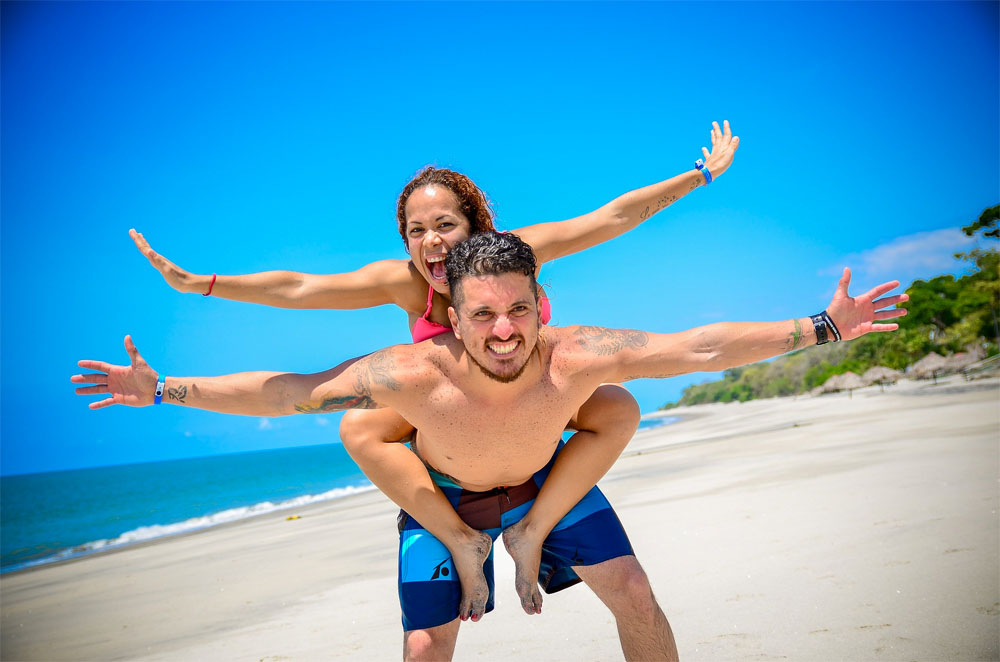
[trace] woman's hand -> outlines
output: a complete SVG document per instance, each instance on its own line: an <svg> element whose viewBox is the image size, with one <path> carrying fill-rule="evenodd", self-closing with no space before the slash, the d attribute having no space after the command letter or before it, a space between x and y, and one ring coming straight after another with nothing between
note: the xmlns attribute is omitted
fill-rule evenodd
<svg viewBox="0 0 1000 662"><path fill-rule="evenodd" d="M149 260L150 264L160 272L168 285L180 292L195 292L197 287L196 279L194 275L178 266L153 250L143 235L134 229L130 229L129 234L139 251Z"/></svg>
<svg viewBox="0 0 1000 662"><path fill-rule="evenodd" d="M711 135L712 152L702 146L705 164L712 175L713 179L721 175L732 163L735 152L739 146L739 137L732 134L728 120L724 120L722 130L717 122L713 122L713 127Z"/></svg>

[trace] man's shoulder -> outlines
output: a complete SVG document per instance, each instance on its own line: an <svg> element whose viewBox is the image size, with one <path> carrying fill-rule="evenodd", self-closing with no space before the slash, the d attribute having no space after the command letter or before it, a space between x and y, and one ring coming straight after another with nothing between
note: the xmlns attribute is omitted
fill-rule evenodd
<svg viewBox="0 0 1000 662"><path fill-rule="evenodd" d="M574 362L578 362L583 355L583 349L579 344L579 329L584 327L575 326L544 327L539 337L539 345L548 356L548 360L555 366L564 366Z"/></svg>
<svg viewBox="0 0 1000 662"><path fill-rule="evenodd" d="M618 329L589 325L575 325L553 329L551 347L553 358L592 360L596 357L611 357L625 350L640 349L648 343L648 336L647 332L630 329Z"/></svg>
<svg viewBox="0 0 1000 662"><path fill-rule="evenodd" d="M425 383L439 377L447 367L448 359L453 356L452 343L447 338L453 334L442 334L442 336L418 343L394 345L379 350L368 356L369 362L392 372L398 381L412 384Z"/></svg>

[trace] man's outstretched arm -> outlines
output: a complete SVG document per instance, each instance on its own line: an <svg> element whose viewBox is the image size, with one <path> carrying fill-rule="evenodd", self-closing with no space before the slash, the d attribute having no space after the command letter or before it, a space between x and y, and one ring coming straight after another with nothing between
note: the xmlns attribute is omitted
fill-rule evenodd
<svg viewBox="0 0 1000 662"><path fill-rule="evenodd" d="M817 343L817 329L810 316L777 322L711 324L675 334L651 334L641 331L604 329L595 327L580 327L576 332L580 346L589 352L610 356L612 374L604 379L610 380L667 377L701 371L718 371L763 360ZM845 269L833 298L826 311L835 328L827 328L829 341L847 341L872 332L886 332L898 329L898 323L882 324L876 323L906 315L906 310L893 307L909 299L906 294L882 296L899 285L898 281L887 282L858 297L848 295L851 270Z"/></svg>
<svg viewBox="0 0 1000 662"><path fill-rule="evenodd" d="M161 402L225 413L254 416L279 416L300 413L321 413L356 408L367 409L379 407L378 400L392 397L392 392L400 390L401 385L395 378L391 347L364 357L349 360L334 368L320 373L306 374L271 372L247 372L214 377L165 377ZM71 382L92 385L76 388L79 395L100 394L109 396L104 399L90 404L90 408L97 409L116 404L138 407L154 404L158 375L139 354L129 335L125 337L125 346L130 358L129 366L121 366L99 361L85 360L79 362L79 367L97 372L71 376Z"/></svg>

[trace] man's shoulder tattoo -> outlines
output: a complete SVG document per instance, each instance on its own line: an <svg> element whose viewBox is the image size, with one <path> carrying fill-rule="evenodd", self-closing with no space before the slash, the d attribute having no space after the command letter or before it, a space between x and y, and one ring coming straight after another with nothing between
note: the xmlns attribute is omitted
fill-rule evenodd
<svg viewBox="0 0 1000 662"><path fill-rule="evenodd" d="M393 391L399 391L403 385L395 378L393 373L397 370L392 347L379 350L358 362L353 368L357 376L358 382L370 394L370 383L380 384Z"/></svg>
<svg viewBox="0 0 1000 662"><path fill-rule="evenodd" d="M643 331L628 329L611 329L594 326L581 326L574 333L578 338L577 343L589 352L600 355L611 355L627 349L638 349L644 347L648 342L648 334Z"/></svg>

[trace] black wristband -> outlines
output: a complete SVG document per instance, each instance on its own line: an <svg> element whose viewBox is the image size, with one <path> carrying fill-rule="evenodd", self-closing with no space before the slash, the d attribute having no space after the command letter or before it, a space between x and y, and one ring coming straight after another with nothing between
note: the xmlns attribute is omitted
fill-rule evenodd
<svg viewBox="0 0 1000 662"><path fill-rule="evenodd" d="M832 332L834 342L841 342L841 335L838 329L828 312L825 309L820 315L822 316L830 332Z"/></svg>
<svg viewBox="0 0 1000 662"><path fill-rule="evenodd" d="M816 315L811 315L810 318L814 326L816 338L816 345L822 345L829 342L828 333L828 328L825 320L822 314L818 314Z"/></svg>
<svg viewBox="0 0 1000 662"><path fill-rule="evenodd" d="M817 340L816 344L821 345L831 341L836 342L841 341L841 334L827 311L825 310L818 314L809 316L812 322L813 322Z"/></svg>

